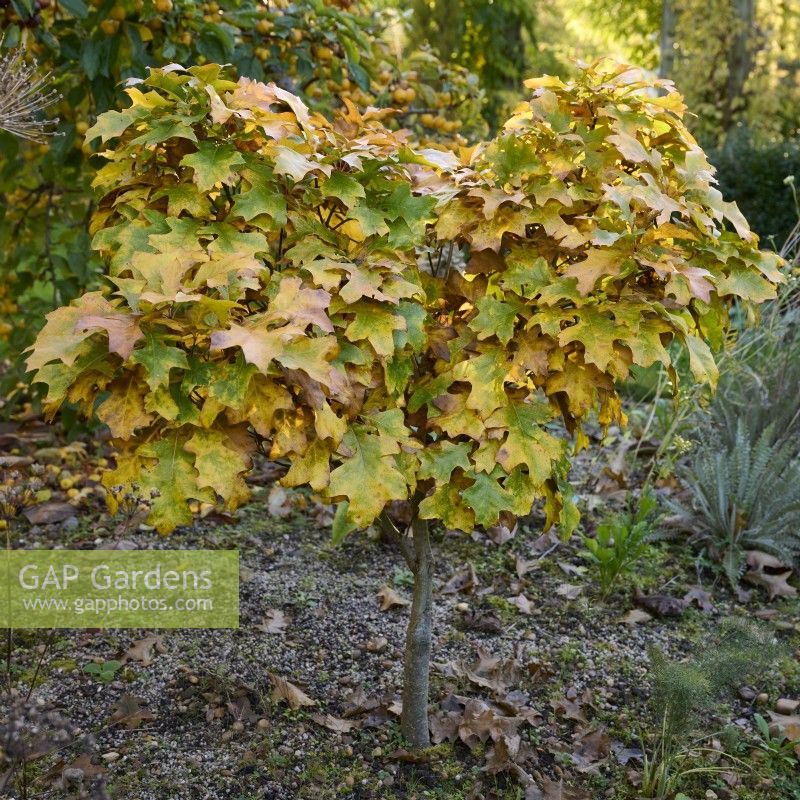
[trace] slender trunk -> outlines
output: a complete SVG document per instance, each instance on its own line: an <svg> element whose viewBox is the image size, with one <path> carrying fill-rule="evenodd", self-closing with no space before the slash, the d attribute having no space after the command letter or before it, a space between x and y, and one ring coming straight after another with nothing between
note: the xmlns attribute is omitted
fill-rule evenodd
<svg viewBox="0 0 800 800"><path fill-rule="evenodd" d="M428 718L429 675L432 637L432 590L433 568L428 522L415 517L412 523L414 589L406 640L401 725L403 733L414 749L423 749L430 745Z"/></svg>
<svg viewBox="0 0 800 800"><path fill-rule="evenodd" d="M673 0L662 0L662 16L660 36L660 48L659 77L664 78L672 78L674 70L675 52L674 48L676 33L676 13Z"/></svg>

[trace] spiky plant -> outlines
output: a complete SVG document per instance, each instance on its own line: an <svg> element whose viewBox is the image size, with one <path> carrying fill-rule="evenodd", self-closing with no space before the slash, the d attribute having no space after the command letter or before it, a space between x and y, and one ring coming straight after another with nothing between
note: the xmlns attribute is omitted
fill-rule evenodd
<svg viewBox="0 0 800 800"><path fill-rule="evenodd" d="M643 750L642 794L646 797L662 798L672 795L684 777L690 774L715 772L730 768L701 765L692 767L687 763L693 756L702 754L702 729L703 714L716 702L724 698L746 677L770 665L778 655L779 649L770 631L747 620L731 618L723 621L711 639L697 648L697 655L684 662L672 660L655 647L649 651L652 686L650 707L653 730Z"/></svg>
<svg viewBox="0 0 800 800"><path fill-rule="evenodd" d="M43 142L49 136L54 134L59 119L45 119L42 113L59 101L61 95L55 90L46 88L50 79L50 73L39 74L37 62L33 59L27 60L21 47L11 50L0 59L0 128L19 137L36 142Z"/></svg>
<svg viewBox="0 0 800 800"><path fill-rule="evenodd" d="M744 551L752 549L769 552L791 565L800 553L800 463L796 458L796 441L775 442L774 426L767 426L753 442L745 415L736 421L736 432L732 444L726 444L712 432L703 436L689 463L678 472L690 495L689 502L669 501L668 506L678 514L678 522L706 542L722 563L732 587L737 586L744 563Z"/></svg>
<svg viewBox="0 0 800 800"><path fill-rule="evenodd" d="M729 448L735 444L739 426L743 422L751 442L755 443L767 428L771 426L773 443L790 443L795 455L800 453L800 325L791 314L784 313L779 316L765 320L765 325L746 331L739 339L722 372L716 396L709 408L712 422L724 444Z"/></svg>

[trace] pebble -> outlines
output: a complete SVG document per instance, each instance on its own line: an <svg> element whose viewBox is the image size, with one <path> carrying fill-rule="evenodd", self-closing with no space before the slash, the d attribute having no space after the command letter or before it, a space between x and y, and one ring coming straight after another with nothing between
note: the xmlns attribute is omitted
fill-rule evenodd
<svg viewBox="0 0 800 800"><path fill-rule="evenodd" d="M118 760L121 756L119 752L115 751L110 751L101 755L102 759L108 763L112 763Z"/></svg>

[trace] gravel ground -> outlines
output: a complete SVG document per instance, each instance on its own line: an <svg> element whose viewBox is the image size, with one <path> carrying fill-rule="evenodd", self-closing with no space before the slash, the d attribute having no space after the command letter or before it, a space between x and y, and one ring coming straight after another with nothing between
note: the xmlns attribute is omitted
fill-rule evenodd
<svg viewBox="0 0 800 800"><path fill-rule="evenodd" d="M399 697L406 607L382 610L376 593L387 584L409 598L408 577L396 552L368 532L354 535L340 548L329 547L329 531L310 510L280 518L269 514L268 487L234 520L203 520L165 540L145 530L124 534L129 547L178 549L239 548L242 568L240 629L234 630L115 631L59 631L43 662L43 681L34 695L53 704L97 742L91 761L78 763L89 784L94 765L104 770L108 796L117 800L290 800L294 798L522 798L514 778L484 774L482 751L444 745L429 763L416 763L403 756L392 702ZM487 698L491 692L464 678L464 665L472 665L479 650L516 661L523 668L512 689L523 692L542 719L526 733L534 749L532 773L576 782L586 790L574 797L635 797L622 787L624 768L610 757L584 773L570 768L569 755L580 732L602 726L619 746L635 747L648 690L647 648L655 644L673 656L682 656L725 614L744 611L722 591L714 591L715 614L690 609L677 618L628 625L620 619L635 606L627 590L604 604L596 601L575 546L539 536L536 516L522 524L514 538L499 545L482 536L436 534L437 556L432 701L437 704L451 694ZM646 591L665 591L681 597L693 580L693 572L662 552L639 576ZM70 748L37 764L40 797L78 797L64 788L64 770L77 781L78 749ZM113 682L102 684L82 670L88 662L124 658L132 644L157 634L150 658L127 661ZM272 675L290 680L317 705L294 710L272 698ZM22 634L14 658L30 672L47 634ZM324 713L339 719L348 714L366 725L346 732L329 730L311 717ZM448 580L471 564L479 581L470 593L446 591ZM121 700L131 714L129 695L135 698L133 727L110 721ZM265 617L277 610L286 614L286 628L274 634L263 631ZM796 606L783 605L772 616L786 629L796 622ZM752 706L744 701L728 715L749 727ZM531 604L527 615L508 600L522 592ZM588 718L585 727L565 712L565 700ZM537 562L520 578L515 567L518 558ZM85 521L75 536L90 541L94 531ZM360 714L352 710L366 698L375 700ZM796 683L769 691L800 691ZM586 462L582 474L593 475L594 462ZM779 679L765 676L760 692Z"/></svg>

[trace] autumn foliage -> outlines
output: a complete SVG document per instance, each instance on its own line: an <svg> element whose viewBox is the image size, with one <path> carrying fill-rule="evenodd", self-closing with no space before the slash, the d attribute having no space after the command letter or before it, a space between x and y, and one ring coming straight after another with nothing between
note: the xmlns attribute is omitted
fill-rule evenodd
<svg viewBox="0 0 800 800"><path fill-rule="evenodd" d="M67 399L107 423L118 450L117 468L103 477L107 487L136 484L151 503L150 521L163 533L191 520L189 502L238 504L248 496L244 478L256 448L290 463L286 485L308 485L338 504L335 535L373 522L391 501L410 501L413 513L466 531L524 514L543 496L549 524L573 527L577 516L568 496L568 439L558 434L560 420L584 447L582 425L595 408L602 424L624 420L615 386L634 365L671 364L679 345L687 350L695 380L715 382L714 350L722 346L731 303L764 301L781 278L776 257L760 252L742 217L714 188L711 168L682 121L683 103L675 92L656 91L633 70L601 61L570 84L548 77L527 82L531 93L494 140L459 153L411 148L406 136L383 125L390 111L359 111L350 103L330 121L278 86L234 78L216 66L156 69L126 90L132 105L102 115L86 136L112 143L94 183L102 198L92 220L93 244L107 264L109 287L51 313L27 363L46 388L50 415Z"/></svg>

